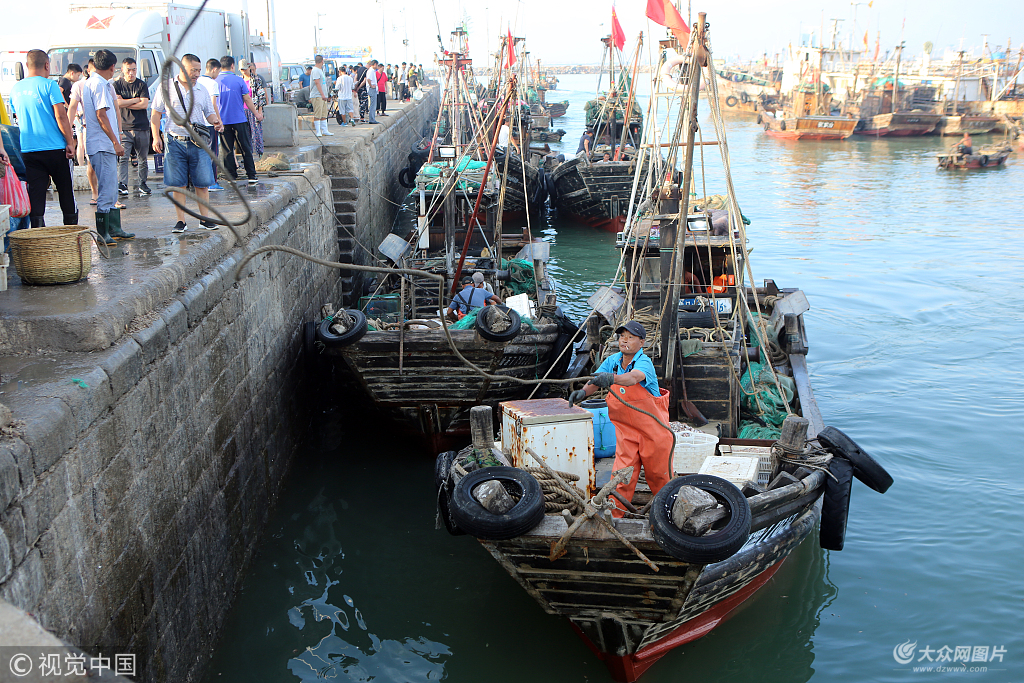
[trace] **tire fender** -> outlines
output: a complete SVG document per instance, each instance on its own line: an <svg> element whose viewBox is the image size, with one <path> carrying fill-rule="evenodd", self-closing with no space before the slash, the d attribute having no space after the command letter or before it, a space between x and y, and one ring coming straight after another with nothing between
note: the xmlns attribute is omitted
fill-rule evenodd
<svg viewBox="0 0 1024 683"><path fill-rule="evenodd" d="M981 155L979 159L979 166L984 167L988 166L989 162L989 157L986 155Z"/></svg>
<svg viewBox="0 0 1024 683"><path fill-rule="evenodd" d="M847 460L852 465L854 476L870 488L880 493L885 493L893 483L893 478L881 465L843 432L830 426L824 428L817 436L818 441L823 447L834 455Z"/></svg>
<svg viewBox="0 0 1024 683"><path fill-rule="evenodd" d="M737 97L731 95L726 98L725 102L726 106L730 107L734 107L737 105L738 101Z"/></svg>
<svg viewBox="0 0 1024 683"><path fill-rule="evenodd" d="M489 341L498 342L505 342L510 341L516 337L520 331L522 322L519 313L502 305L495 307L509 314L511 318L511 326L506 330L499 332L492 330L488 323L489 309L492 307L486 307L478 313L476 320L476 326L480 336Z"/></svg>
<svg viewBox="0 0 1024 683"><path fill-rule="evenodd" d="M829 471L836 479L827 476L822 501L822 513L819 532L819 544L824 550L841 551L844 546L853 477L853 467L850 462L840 457L833 457L829 464Z"/></svg>
<svg viewBox="0 0 1024 683"><path fill-rule="evenodd" d="M721 561L735 554L745 543L749 535L751 523L751 512L747 500L736 486L726 480L710 475L695 474L673 478L655 495L650 511L651 530L654 539L665 552L679 560L700 564L709 564ZM676 527L671 520L671 510L680 488L685 485L694 486L709 493L728 508L729 515L724 527L712 534L699 537L689 536Z"/></svg>
<svg viewBox="0 0 1024 683"><path fill-rule="evenodd" d="M788 128L787 127L785 119L781 119L783 120L780 120L780 130L784 131Z"/></svg>
<svg viewBox="0 0 1024 683"><path fill-rule="evenodd" d="M398 178L400 184L407 189L411 189L415 187L415 175L413 172L411 167L405 167L400 172Z"/></svg>

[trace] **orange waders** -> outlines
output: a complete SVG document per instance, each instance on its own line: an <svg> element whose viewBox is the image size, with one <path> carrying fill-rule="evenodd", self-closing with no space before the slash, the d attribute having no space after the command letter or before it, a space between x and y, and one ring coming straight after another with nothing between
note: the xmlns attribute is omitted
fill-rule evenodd
<svg viewBox="0 0 1024 683"><path fill-rule="evenodd" d="M670 433L649 416L631 409L612 396L606 400L610 418L615 427L616 439L616 451L613 472L633 464L634 470L631 480L617 487L617 492L631 502L639 476L642 463L647 483L653 493L657 493L670 480L671 454L673 439ZM613 385L609 391L630 404L657 416L667 425L668 421L669 392L661 388L659 397L654 397L641 383L631 386ZM613 497L616 506L612 516L622 517L625 511Z"/></svg>

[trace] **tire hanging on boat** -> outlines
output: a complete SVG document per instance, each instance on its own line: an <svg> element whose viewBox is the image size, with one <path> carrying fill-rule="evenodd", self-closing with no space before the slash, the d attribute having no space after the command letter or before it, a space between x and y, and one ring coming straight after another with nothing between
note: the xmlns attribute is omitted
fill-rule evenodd
<svg viewBox="0 0 1024 683"><path fill-rule="evenodd" d="M436 490L445 487L450 473L451 467L457 455L456 451L452 450L440 453L435 459L434 484Z"/></svg>
<svg viewBox="0 0 1024 683"><path fill-rule="evenodd" d="M986 155L981 155L979 159L979 166L982 167L986 167L989 163L989 157Z"/></svg>
<svg viewBox="0 0 1024 683"><path fill-rule="evenodd" d="M445 528L448 533L453 536L466 535L466 532L458 526L451 513L450 496L446 485L438 490L437 497L438 513Z"/></svg>
<svg viewBox="0 0 1024 683"><path fill-rule="evenodd" d="M843 432L830 426L824 428L817 436L818 441L823 447L834 455L845 459L852 465L854 476L870 488L880 493L885 493L894 481L891 475L872 457Z"/></svg>
<svg viewBox="0 0 1024 683"><path fill-rule="evenodd" d="M398 176L399 183L405 188L410 189L415 187L415 174L411 167L405 167L400 172Z"/></svg>
<svg viewBox="0 0 1024 683"><path fill-rule="evenodd" d="M469 473L455 485L450 502L452 519L461 530L477 538L487 540L505 540L519 536L537 526L544 519L544 500L538 480L527 472L513 467L485 467ZM498 480L512 496L519 495L519 499L509 511L503 514L495 514L488 511L471 495L477 485L489 480Z"/></svg>
<svg viewBox="0 0 1024 683"><path fill-rule="evenodd" d="M737 97L731 95L726 98L725 103L729 107L735 107L738 102Z"/></svg>
<svg viewBox="0 0 1024 683"><path fill-rule="evenodd" d="M657 493L651 506L649 517L653 538L665 552L679 560L700 564L709 564L721 561L735 554L745 543L749 535L751 523L751 512L748 502L739 489L729 481L710 475L693 474L674 478ZM710 494L728 509L728 518L724 527L708 535L697 537L686 534L674 525L671 519L671 511L680 488L687 485L696 487Z"/></svg>
<svg viewBox="0 0 1024 683"><path fill-rule="evenodd" d="M829 463L829 470L836 479L826 477L825 488L822 500L822 512L819 533L819 544L824 550L841 551L844 546L854 469L850 462L840 457L834 457Z"/></svg>

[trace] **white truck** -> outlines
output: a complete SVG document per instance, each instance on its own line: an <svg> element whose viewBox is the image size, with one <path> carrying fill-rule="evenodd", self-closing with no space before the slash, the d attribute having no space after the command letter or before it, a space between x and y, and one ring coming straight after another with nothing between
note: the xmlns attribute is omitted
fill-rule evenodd
<svg viewBox="0 0 1024 683"><path fill-rule="evenodd" d="M84 69L89 59L100 49L109 49L117 56L118 64L126 57L132 57L138 62L138 77L145 81L153 95L165 59L173 51L178 60L187 52L198 56L204 65L208 59L231 55L237 61L250 55L248 21L244 14L233 14L218 10L204 9L173 3L115 3L105 5L71 4L67 23L51 32L50 63L52 76L62 75L70 63L77 63ZM179 47L182 36L197 12L198 17Z"/></svg>

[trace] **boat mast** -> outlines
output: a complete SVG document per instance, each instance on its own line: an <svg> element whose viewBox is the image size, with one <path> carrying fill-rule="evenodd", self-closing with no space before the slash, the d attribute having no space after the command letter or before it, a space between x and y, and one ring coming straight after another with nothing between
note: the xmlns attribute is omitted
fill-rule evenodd
<svg viewBox="0 0 1024 683"><path fill-rule="evenodd" d="M895 113L896 110L899 92L898 78L901 61L902 50L903 50L906 42L901 42L901 44L896 47L897 54L893 86L893 95L891 103L891 113Z"/></svg>
<svg viewBox="0 0 1024 683"><path fill-rule="evenodd" d="M964 51L960 50L958 54L958 69L954 93L952 114L955 115L958 113L958 108L959 90L961 82Z"/></svg>
<svg viewBox="0 0 1024 683"><path fill-rule="evenodd" d="M679 218L675 226L674 244L670 281L668 285L668 299L664 306L660 323L664 380L669 381L674 377L676 352L679 334L678 311L683 270L683 261L695 141L698 125L697 121L701 67L707 65L708 55L705 49L706 12L699 12L693 53L691 57L689 86L686 103L690 106L687 115L687 136L683 172L683 184L681 190Z"/></svg>

